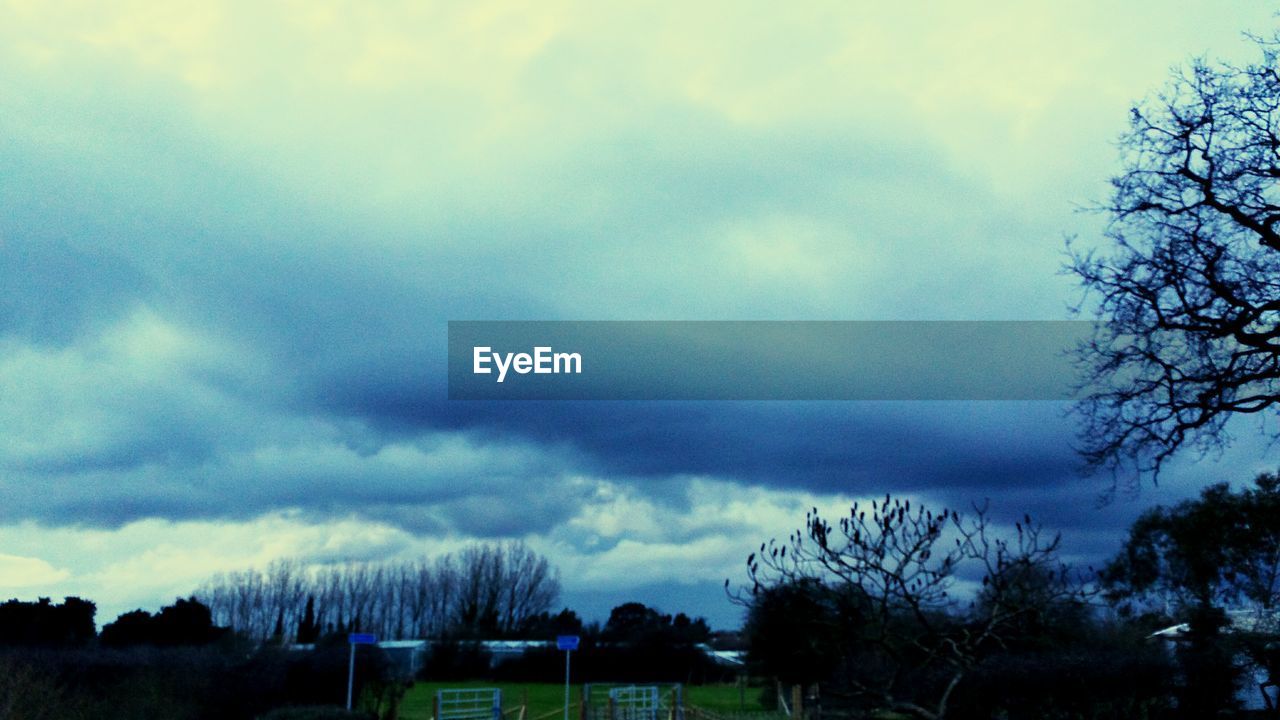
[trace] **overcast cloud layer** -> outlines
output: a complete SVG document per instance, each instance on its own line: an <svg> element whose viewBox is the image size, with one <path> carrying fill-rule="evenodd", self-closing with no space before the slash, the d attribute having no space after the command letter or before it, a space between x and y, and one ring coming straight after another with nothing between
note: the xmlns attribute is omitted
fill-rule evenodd
<svg viewBox="0 0 1280 720"><path fill-rule="evenodd" d="M443 552L475 538L524 538L562 567L568 602L595 616L632 597L734 624L737 616L718 589L759 541L790 531L812 504L832 510L887 491L961 506L989 496L1001 518L1031 511L1068 534L1068 553L1096 562L1142 507L1191 494L1208 479L1244 480L1266 465L1251 426L1230 456L1173 467L1168 484L1098 510L1106 479L1078 477L1070 423L1057 403L470 403L445 400L447 319L1064 319L1079 293L1060 271L1064 235L1094 242L1102 219L1075 210L1105 194L1128 104L1158 88L1170 67L1197 53L1244 57L1243 30L1266 30L1273 20L1261 3L1180 3L928 3L904 9L880 3L778 4L672 3L626 11L587 2L425 4L291 3L269 11L253 3L7 3L0 12L0 544L0 595L82 594L101 601L100 622L136 605L155 608L213 573L298 555L316 563Z"/></svg>

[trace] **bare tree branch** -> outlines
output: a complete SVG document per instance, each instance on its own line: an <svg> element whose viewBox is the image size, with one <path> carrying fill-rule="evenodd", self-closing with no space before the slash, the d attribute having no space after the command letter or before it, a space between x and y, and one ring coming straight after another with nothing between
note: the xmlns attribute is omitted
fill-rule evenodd
<svg viewBox="0 0 1280 720"><path fill-rule="evenodd" d="M1083 420L1079 447L1089 466L1135 481L1148 474L1157 479L1162 463L1186 446L1205 451L1221 447L1229 440L1223 429L1228 416L1272 410L1280 396L1280 167L1280 78L1277 74L1277 39L1257 39L1260 61L1242 67L1197 60L1175 75L1164 92L1133 110L1129 130L1121 139L1123 170L1113 179L1111 200L1097 209L1112 217L1105 236L1113 243L1108 255L1069 247L1070 269L1090 292L1093 313L1101 320L1093 337L1076 350L1086 374L1084 398L1075 408Z"/></svg>

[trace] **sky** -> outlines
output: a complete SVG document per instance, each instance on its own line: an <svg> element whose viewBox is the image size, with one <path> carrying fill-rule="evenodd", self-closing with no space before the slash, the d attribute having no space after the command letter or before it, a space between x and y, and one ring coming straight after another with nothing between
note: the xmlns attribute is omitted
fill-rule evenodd
<svg viewBox="0 0 1280 720"><path fill-rule="evenodd" d="M803 3L410 2L6 2L0 5L0 596L83 596L98 601L100 624L135 606L155 610L214 574L295 556L311 563L402 558L450 551L475 540L523 539L561 568L564 604L598 620L629 599L708 617L716 627L736 627L741 611L724 599L723 580L742 581L746 553L800 526L810 506L834 513L884 492L961 509L986 497L1001 521L1030 513L1064 534L1064 554L1081 563L1106 558L1142 509L1193 495L1209 481L1243 481L1274 466L1264 427L1237 424L1237 443L1221 456L1179 458L1159 484L1099 505L1110 480L1080 475L1072 420L1056 402L471 402L446 399L445 345L448 320L1061 320L1081 291L1063 270L1065 237L1099 245L1104 218L1080 209L1105 199L1130 105L1158 90L1173 67L1196 55L1250 58L1243 31L1269 32L1276 19L1255 1Z"/></svg>

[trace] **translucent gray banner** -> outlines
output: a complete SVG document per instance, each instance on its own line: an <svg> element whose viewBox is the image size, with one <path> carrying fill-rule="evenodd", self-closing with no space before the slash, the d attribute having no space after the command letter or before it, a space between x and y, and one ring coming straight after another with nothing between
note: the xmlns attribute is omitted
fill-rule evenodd
<svg viewBox="0 0 1280 720"><path fill-rule="evenodd" d="M1068 351L1090 336L1094 324L1084 321L449 321L448 326L448 398L459 400L1064 400L1072 397L1076 376Z"/></svg>

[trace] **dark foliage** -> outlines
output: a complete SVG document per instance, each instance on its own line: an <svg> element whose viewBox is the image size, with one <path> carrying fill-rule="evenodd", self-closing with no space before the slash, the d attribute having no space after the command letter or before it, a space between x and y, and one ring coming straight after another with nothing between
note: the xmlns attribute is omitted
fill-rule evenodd
<svg viewBox="0 0 1280 720"><path fill-rule="evenodd" d="M345 636L336 634L320 638L311 652L281 651L274 653L264 650L263 661L266 665L285 668L284 693L289 704L345 704L350 648ZM396 676L384 652L375 646L359 646L355 656L356 692L361 701L361 706L379 713L397 705L407 687Z"/></svg>
<svg viewBox="0 0 1280 720"><path fill-rule="evenodd" d="M314 596L308 595L302 620L299 623L296 635L296 642L300 644L312 644L320 637L320 628L315 616L314 607Z"/></svg>
<svg viewBox="0 0 1280 720"><path fill-rule="evenodd" d="M761 589L749 607L746 628L753 673L760 676L776 678L787 684L810 684L826 678L847 650L841 640L841 613L837 593L815 580L802 579Z"/></svg>
<svg viewBox="0 0 1280 720"><path fill-rule="evenodd" d="M639 603L625 603L614 608L604 628L584 627L576 614L567 609L555 616L541 616L542 629L536 639L548 641L560 634L580 635L581 645L572 658L572 682L673 682L696 683L731 679L732 674L717 666L701 645L711 637L705 618L691 618L683 613L669 615ZM562 682L564 678L564 653L552 647L532 648L515 657L495 660L480 644L454 638L435 642L422 672L424 678L443 680L486 678L512 682Z"/></svg>
<svg viewBox="0 0 1280 720"><path fill-rule="evenodd" d="M1075 643L1050 650L998 653L983 662L957 692L954 717L963 720L986 720L997 717L1013 720L1043 720L1050 718L1089 720L1127 720L1170 716L1172 706L1174 665L1160 648L1132 637L1128 643Z"/></svg>
<svg viewBox="0 0 1280 720"><path fill-rule="evenodd" d="M565 608L555 615L545 612L530 618L520 632L519 637L526 639L544 639L564 635L582 635L584 631L584 623L574 610Z"/></svg>
<svg viewBox="0 0 1280 720"><path fill-rule="evenodd" d="M292 651L270 646L254 651L249 644L228 636L217 643L200 646L160 646L146 644L115 648L90 646L74 649L16 649L0 656L0 703L11 697L15 703L3 720L97 720L104 717L119 720L253 720L277 708L325 705L336 707L345 704L347 645L341 638L325 639L315 651ZM357 657L356 678L358 717L387 716L398 704L406 688L390 674L386 660L377 649L362 648Z"/></svg>
<svg viewBox="0 0 1280 720"><path fill-rule="evenodd" d="M115 621L104 626L100 638L102 644L111 647L125 647L135 645L174 646L197 646L216 642L227 633L227 629L214 626L209 608L193 598L187 599L177 599L174 604L163 608L154 616L146 611L138 610L123 614Z"/></svg>
<svg viewBox="0 0 1280 720"><path fill-rule="evenodd" d="M1254 486L1233 490L1225 483L1204 488L1199 497L1171 507L1155 507L1136 519L1120 552L1104 567L1101 577L1110 600L1126 614L1143 616L1158 608L1172 613L1158 624L1187 623L1187 631L1180 634L1174 654L1178 662L1178 700L1190 718L1233 707L1246 672L1259 668L1272 683L1279 679L1275 648L1280 646L1280 632L1276 612L1280 605L1280 477L1265 473L1254 480ZM1231 608L1244 625L1236 626L1225 611Z"/></svg>
<svg viewBox="0 0 1280 720"><path fill-rule="evenodd" d="M86 643L94 638L96 606L91 602L74 597L67 597L61 604L52 604L49 598L41 598L36 602L25 602L10 600L0 605L0 645L45 646L74 646Z"/></svg>
<svg viewBox="0 0 1280 720"><path fill-rule="evenodd" d="M609 643L641 643L671 645L687 645L706 642L710 636L710 630L704 618L693 619L682 613L671 616L637 602L627 602L613 608L601 634L601 641Z"/></svg>
<svg viewBox="0 0 1280 720"><path fill-rule="evenodd" d="M1151 605L1188 608L1247 607L1269 610L1280 604L1280 498L1280 476L1265 474L1256 477L1253 485L1234 492L1225 482L1205 488L1198 499L1185 501L1173 507L1158 506L1142 514L1131 527L1122 551L1105 566L1102 576L1112 600L1131 610Z"/></svg>
<svg viewBox="0 0 1280 720"><path fill-rule="evenodd" d="M456 638L450 638L431 642L427 658L421 670L422 679L443 680L461 680L488 677L492 675L492 657L478 641L461 640Z"/></svg>
<svg viewBox="0 0 1280 720"><path fill-rule="evenodd" d="M751 662L762 671L804 684L822 682L824 707L852 713L886 709L908 716L930 720L952 716L960 689L986 661L1064 619L1075 619L1084 614L1085 592L1056 554L1059 540L1024 518L1007 537L993 532L984 507L966 516L946 508L938 512L887 496L864 509L857 505L832 525L814 510L807 515L805 526L782 542L770 541L747 558L749 586L731 597L747 606ZM982 582L974 601L961 604L950 593L956 578L965 574Z"/></svg>
<svg viewBox="0 0 1280 720"><path fill-rule="evenodd" d="M1242 678L1241 658L1233 638L1224 635L1223 630L1227 625L1225 614L1220 609L1209 607L1195 607L1191 612L1188 633L1175 649L1178 671L1178 681L1175 691L1181 719L1193 720L1209 717L1238 708L1238 691Z"/></svg>

